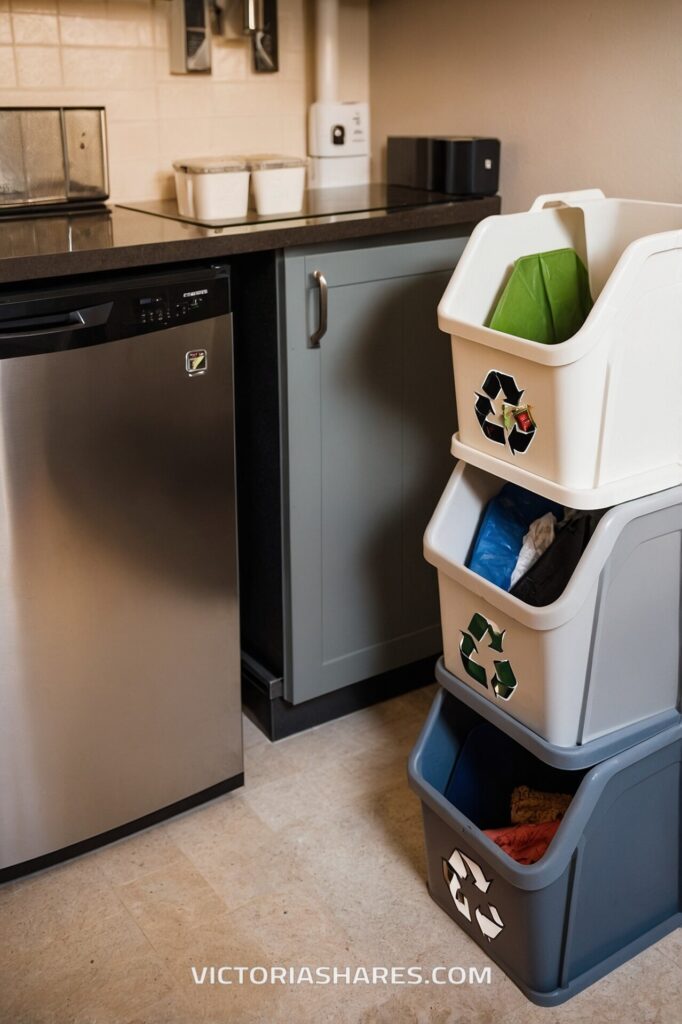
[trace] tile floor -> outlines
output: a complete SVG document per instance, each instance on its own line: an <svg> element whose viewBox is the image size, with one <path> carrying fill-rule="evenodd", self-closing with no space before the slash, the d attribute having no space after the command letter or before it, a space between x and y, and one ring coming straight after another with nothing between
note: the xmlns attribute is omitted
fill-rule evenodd
<svg viewBox="0 0 682 1024"><path fill-rule="evenodd" d="M196 986L191 979L190 965L421 965L486 965L486 957L430 900L425 890L420 807L405 782L405 761L434 693L430 687L273 745L245 721L247 787L163 825L45 873L0 888L0 1024L304 1024L323 1020L327 1024L586 1024L679 1024L682 1001L682 931L675 933L561 1008L543 1011L529 1004L495 966L490 986L432 987Z"/></svg>

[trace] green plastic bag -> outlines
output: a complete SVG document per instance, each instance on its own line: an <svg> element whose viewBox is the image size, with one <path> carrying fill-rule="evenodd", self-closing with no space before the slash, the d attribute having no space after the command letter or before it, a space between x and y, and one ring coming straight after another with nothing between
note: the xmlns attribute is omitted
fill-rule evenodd
<svg viewBox="0 0 682 1024"><path fill-rule="evenodd" d="M513 270L488 324L492 329L542 343L551 344L562 342L573 336L581 327L592 307L587 270L574 249L566 248L522 257L515 262Z"/></svg>

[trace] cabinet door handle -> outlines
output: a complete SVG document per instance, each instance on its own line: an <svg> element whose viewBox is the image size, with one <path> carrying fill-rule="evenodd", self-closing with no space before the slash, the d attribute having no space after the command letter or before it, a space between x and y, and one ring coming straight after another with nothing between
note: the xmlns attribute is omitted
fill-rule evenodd
<svg viewBox="0 0 682 1024"><path fill-rule="evenodd" d="M327 331L328 321L328 286L327 281L324 275L321 271L317 270L312 275L319 287L319 324L317 329L310 337L310 347L319 347L320 341Z"/></svg>

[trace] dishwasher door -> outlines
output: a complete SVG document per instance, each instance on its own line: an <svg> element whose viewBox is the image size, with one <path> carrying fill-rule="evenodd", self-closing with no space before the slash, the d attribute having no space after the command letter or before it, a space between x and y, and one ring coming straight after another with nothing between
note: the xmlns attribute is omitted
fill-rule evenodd
<svg viewBox="0 0 682 1024"><path fill-rule="evenodd" d="M229 788L228 780L241 780L242 752L235 510L231 315L226 315L81 347L0 360L0 870L87 840L211 789Z"/></svg>

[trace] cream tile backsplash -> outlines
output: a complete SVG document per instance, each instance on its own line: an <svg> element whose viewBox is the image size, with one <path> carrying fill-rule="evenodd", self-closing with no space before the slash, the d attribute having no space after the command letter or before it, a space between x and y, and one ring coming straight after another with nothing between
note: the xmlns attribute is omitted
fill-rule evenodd
<svg viewBox="0 0 682 1024"><path fill-rule="evenodd" d="M305 49L304 0L279 0L280 40L280 73L256 76L251 71L248 45L214 40L212 76L175 76L168 73L168 4L157 0L0 0L0 105L94 104L107 107L112 199L121 200L156 198L172 194L171 164L174 158L193 154L274 150L305 154L305 118L310 97ZM366 0L352 0L353 18L357 21L358 7L366 9ZM354 83L368 70L353 68Z"/></svg>

